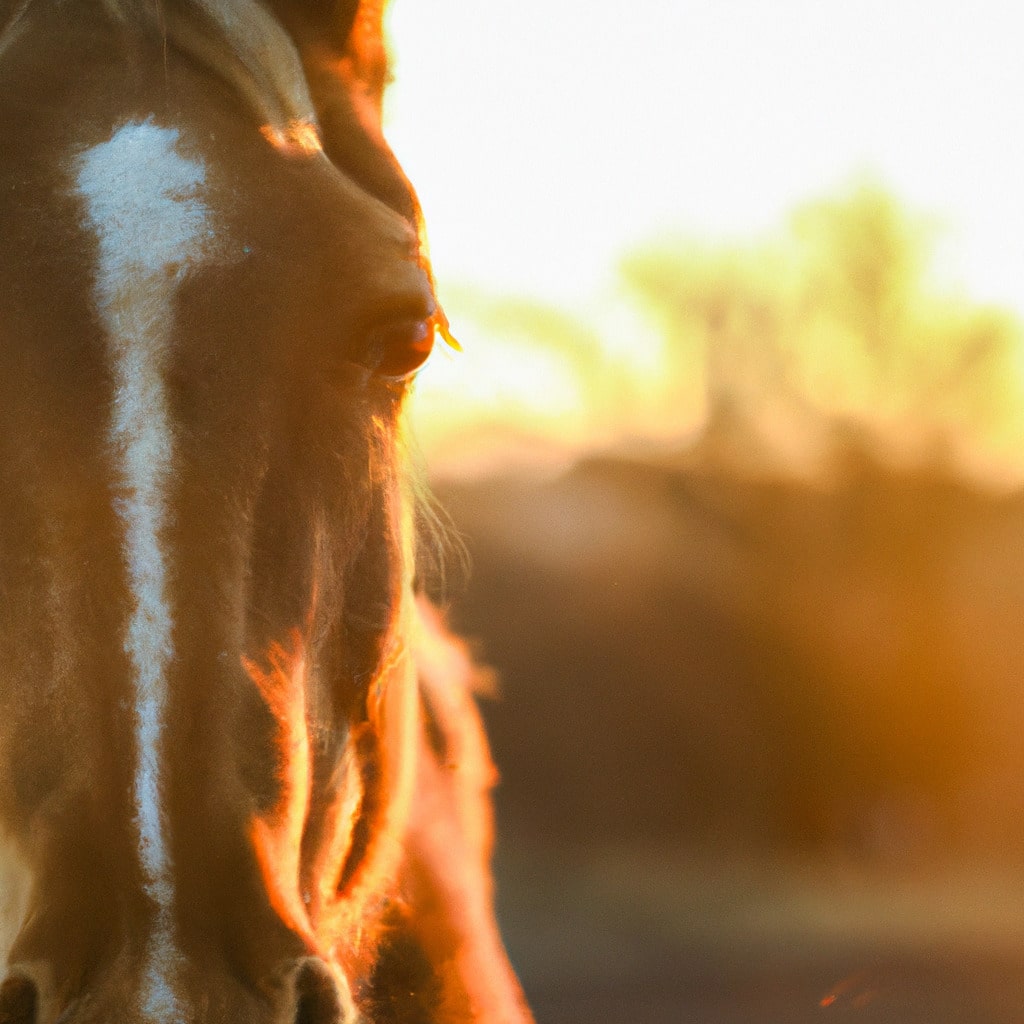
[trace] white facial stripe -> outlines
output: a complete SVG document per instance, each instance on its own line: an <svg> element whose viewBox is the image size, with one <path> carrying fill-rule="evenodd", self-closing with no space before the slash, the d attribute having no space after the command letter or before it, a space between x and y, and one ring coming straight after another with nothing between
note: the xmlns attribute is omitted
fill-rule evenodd
<svg viewBox="0 0 1024 1024"><path fill-rule="evenodd" d="M165 357L171 344L175 291L185 273L203 257L212 236L209 212L203 201L204 165L183 157L175 150L179 132L146 122L124 125L110 140L87 151L77 163L77 193L85 200L88 222L100 242L95 299L106 329L116 388L109 440L117 457L122 495L117 510L123 524L125 557L134 606L126 629L125 648L134 670L136 749L134 795L140 859L147 893L157 905L156 925L149 941L142 1011L155 1024L177 1024L183 1017L172 983L177 958L173 932L174 883L160 803L162 734L167 691L167 668L173 656L173 619L167 593L167 563L161 544L167 515L165 489L173 464L173 440L162 376Z"/></svg>

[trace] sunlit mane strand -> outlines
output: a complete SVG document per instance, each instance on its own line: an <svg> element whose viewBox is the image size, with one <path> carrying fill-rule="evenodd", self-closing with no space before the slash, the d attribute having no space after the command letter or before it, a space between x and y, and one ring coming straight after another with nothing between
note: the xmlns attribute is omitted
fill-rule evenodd
<svg viewBox="0 0 1024 1024"><path fill-rule="evenodd" d="M415 585L417 590L444 604L464 587L469 576L471 565L469 550L448 513L431 491L424 461L409 432L404 430L400 440L400 453L407 482L406 487L412 507L412 520L414 529Z"/></svg>

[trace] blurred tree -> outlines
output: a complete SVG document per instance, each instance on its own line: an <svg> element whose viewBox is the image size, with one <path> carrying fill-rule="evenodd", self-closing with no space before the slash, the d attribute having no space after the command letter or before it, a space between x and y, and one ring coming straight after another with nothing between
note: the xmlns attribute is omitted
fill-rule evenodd
<svg viewBox="0 0 1024 1024"><path fill-rule="evenodd" d="M657 321L665 335L665 369L672 379L670 409L697 402L703 405L707 435L740 446L803 434L814 443L824 435L838 448L869 442L915 447L919 454L942 458L978 448L1007 450L1024 439L1020 361L1022 328L1011 314L940 293L933 281L935 226L906 212L882 188L863 185L846 196L807 204L794 213L785 236L769 245L715 248L680 242L650 248L627 257L620 269L628 290Z"/></svg>

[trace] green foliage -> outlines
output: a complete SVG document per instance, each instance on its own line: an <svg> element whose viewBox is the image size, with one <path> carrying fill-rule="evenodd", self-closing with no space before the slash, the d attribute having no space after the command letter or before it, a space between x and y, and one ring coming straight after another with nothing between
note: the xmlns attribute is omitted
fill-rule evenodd
<svg viewBox="0 0 1024 1024"><path fill-rule="evenodd" d="M784 407L789 423L802 423L806 429L852 422L884 445L911 445L932 454L994 453L1019 445L1024 436L1021 325L1010 313L974 304L965 297L941 293L934 280L936 230L932 225L905 212L891 196L875 186L861 186L846 196L807 204L795 212L783 237L768 244L713 248L682 242L638 252L624 262L621 274L630 292L663 329L667 371L673 379L675 403L692 401L695 389L703 392L710 428L740 420L755 434Z"/></svg>

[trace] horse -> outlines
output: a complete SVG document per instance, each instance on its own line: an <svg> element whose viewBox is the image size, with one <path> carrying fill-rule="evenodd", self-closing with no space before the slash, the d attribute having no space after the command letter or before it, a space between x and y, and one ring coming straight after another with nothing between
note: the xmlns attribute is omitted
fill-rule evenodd
<svg viewBox="0 0 1024 1024"><path fill-rule="evenodd" d="M412 467L401 413L413 376L447 326L435 295L416 196L381 134L381 100L388 73L380 0L0 0L0 810L4 976L0 999L2 1024L528 1024L531 1018L494 920L490 867L492 768L473 693L479 670L423 595L417 560L431 509Z"/></svg>

